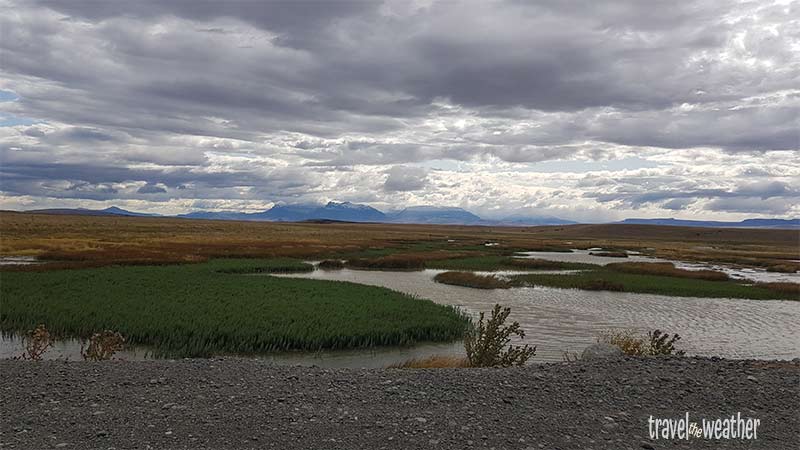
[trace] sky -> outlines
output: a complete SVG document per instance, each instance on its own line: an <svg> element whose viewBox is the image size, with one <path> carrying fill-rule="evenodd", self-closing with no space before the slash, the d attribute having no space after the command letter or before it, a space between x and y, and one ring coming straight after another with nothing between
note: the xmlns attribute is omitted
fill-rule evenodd
<svg viewBox="0 0 800 450"><path fill-rule="evenodd" d="M800 1L498 1L188 1L0 1L0 209L119 206L130 210L168 214L202 210L262 211L278 203L356 202L387 210L418 205L459 206L488 218L516 215L550 215L589 223L633 217L736 220L754 217L799 217L800 205Z"/></svg>

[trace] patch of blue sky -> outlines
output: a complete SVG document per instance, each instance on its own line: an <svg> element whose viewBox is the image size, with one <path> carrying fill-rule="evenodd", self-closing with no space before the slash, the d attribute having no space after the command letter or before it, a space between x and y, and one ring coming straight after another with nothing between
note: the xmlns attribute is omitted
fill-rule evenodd
<svg viewBox="0 0 800 450"><path fill-rule="evenodd" d="M0 90L0 102L4 102L15 101L19 99L19 97L13 92L12 91Z"/></svg>

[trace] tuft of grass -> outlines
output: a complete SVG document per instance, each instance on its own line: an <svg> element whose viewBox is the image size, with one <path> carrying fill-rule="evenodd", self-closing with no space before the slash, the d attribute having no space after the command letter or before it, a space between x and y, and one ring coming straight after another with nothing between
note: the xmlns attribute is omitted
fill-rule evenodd
<svg viewBox="0 0 800 450"><path fill-rule="evenodd" d="M207 263L173 266L132 266L38 272L4 272L0 285L0 296L3 302L0 312L0 331L23 332L38 323L47 323L50 331L60 336L86 338L97 330L112 329L125 336L128 344L153 346L157 356L196 357L223 353L254 354L283 350L341 349L393 345L407 345L424 341L448 341L461 338L471 320L457 309L383 288L344 282L235 275L231 273L252 273L254 269L306 268L300 261L213 260Z"/></svg>
<svg viewBox="0 0 800 450"><path fill-rule="evenodd" d="M469 360L463 357L449 356L436 355L422 358L413 358L400 363L390 365L386 368L414 369L437 368L466 368L470 367Z"/></svg>
<svg viewBox="0 0 800 450"><path fill-rule="evenodd" d="M444 284L461 286L466 287L482 289L507 289L513 287L510 282L492 275L480 275L470 272L450 271L439 273L434 277L434 281Z"/></svg>
<svg viewBox="0 0 800 450"><path fill-rule="evenodd" d="M606 265L606 269L612 270L625 273L655 275L715 281L726 281L731 280L729 276L722 272L711 270L688 270L676 268L673 263L668 262L663 263L622 262L624 263L614 263Z"/></svg>

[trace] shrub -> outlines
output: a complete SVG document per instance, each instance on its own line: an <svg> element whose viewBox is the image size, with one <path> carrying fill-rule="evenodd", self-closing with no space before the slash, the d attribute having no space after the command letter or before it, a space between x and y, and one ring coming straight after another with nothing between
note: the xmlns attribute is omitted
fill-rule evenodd
<svg viewBox="0 0 800 450"><path fill-rule="evenodd" d="M675 334L670 338L668 333L663 333L658 329L648 333L649 342L648 351L649 355L673 355L684 356L685 351L675 349L674 344L682 338L677 334Z"/></svg>
<svg viewBox="0 0 800 450"><path fill-rule="evenodd" d="M648 332L647 339L643 338L635 330L616 330L603 332L598 336L597 341L601 343L607 343L619 347L624 354L632 356L648 356L671 355L682 356L686 353L684 351L675 349L674 344L682 338L676 333L670 338L669 333L664 333L657 329L651 332Z"/></svg>
<svg viewBox="0 0 800 450"><path fill-rule="evenodd" d="M344 262L340 260L324 260L317 264L318 269L327 270L338 270L344 268L345 266Z"/></svg>
<svg viewBox="0 0 800 450"><path fill-rule="evenodd" d="M438 274L434 277L434 281L445 284L461 286L482 289L504 289L512 287L509 281L490 275L480 275L470 272L462 272L452 271L450 272L443 272Z"/></svg>
<svg viewBox="0 0 800 450"><path fill-rule="evenodd" d="M635 330L614 330L614 331L601 332L597 339L598 343L605 343L617 346L621 349L624 354L634 356L642 356L647 354L646 348L646 344L643 338L638 335Z"/></svg>
<svg viewBox="0 0 800 450"><path fill-rule="evenodd" d="M24 352L19 358L25 360L41 360L43 356L53 345L53 340L51 335L44 324L40 324L34 329L29 331L23 336Z"/></svg>
<svg viewBox="0 0 800 450"><path fill-rule="evenodd" d="M91 361L99 361L110 360L115 353L124 349L125 340L120 333L106 330L102 332L93 334L89 340L88 345L82 344L81 349L81 354L84 360Z"/></svg>
<svg viewBox="0 0 800 450"><path fill-rule="evenodd" d="M508 345L512 336L516 335L520 338L524 338L525 334L517 321L507 326L503 325L510 313L510 307L502 308L498 303L493 308L490 320L485 320L485 314L481 312L477 326L467 333L464 340L465 349L470 366L475 367L498 367L521 366L534 356L536 347Z"/></svg>

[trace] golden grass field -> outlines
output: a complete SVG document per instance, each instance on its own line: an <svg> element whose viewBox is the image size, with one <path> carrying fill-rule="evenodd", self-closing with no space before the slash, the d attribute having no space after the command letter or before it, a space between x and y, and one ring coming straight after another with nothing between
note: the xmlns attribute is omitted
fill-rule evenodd
<svg viewBox="0 0 800 450"><path fill-rule="evenodd" d="M46 267L193 262L219 257L287 257L306 258L382 256L387 255L437 259L452 255L497 253L553 247L645 250L656 256L702 261L714 261L765 267L797 264L789 260L798 259L800 232L793 230L724 229L612 224L529 227L503 227L333 223L282 223L101 216L55 215L0 212L0 256L28 255L59 263ZM499 243L496 247L483 247L486 241Z"/></svg>

